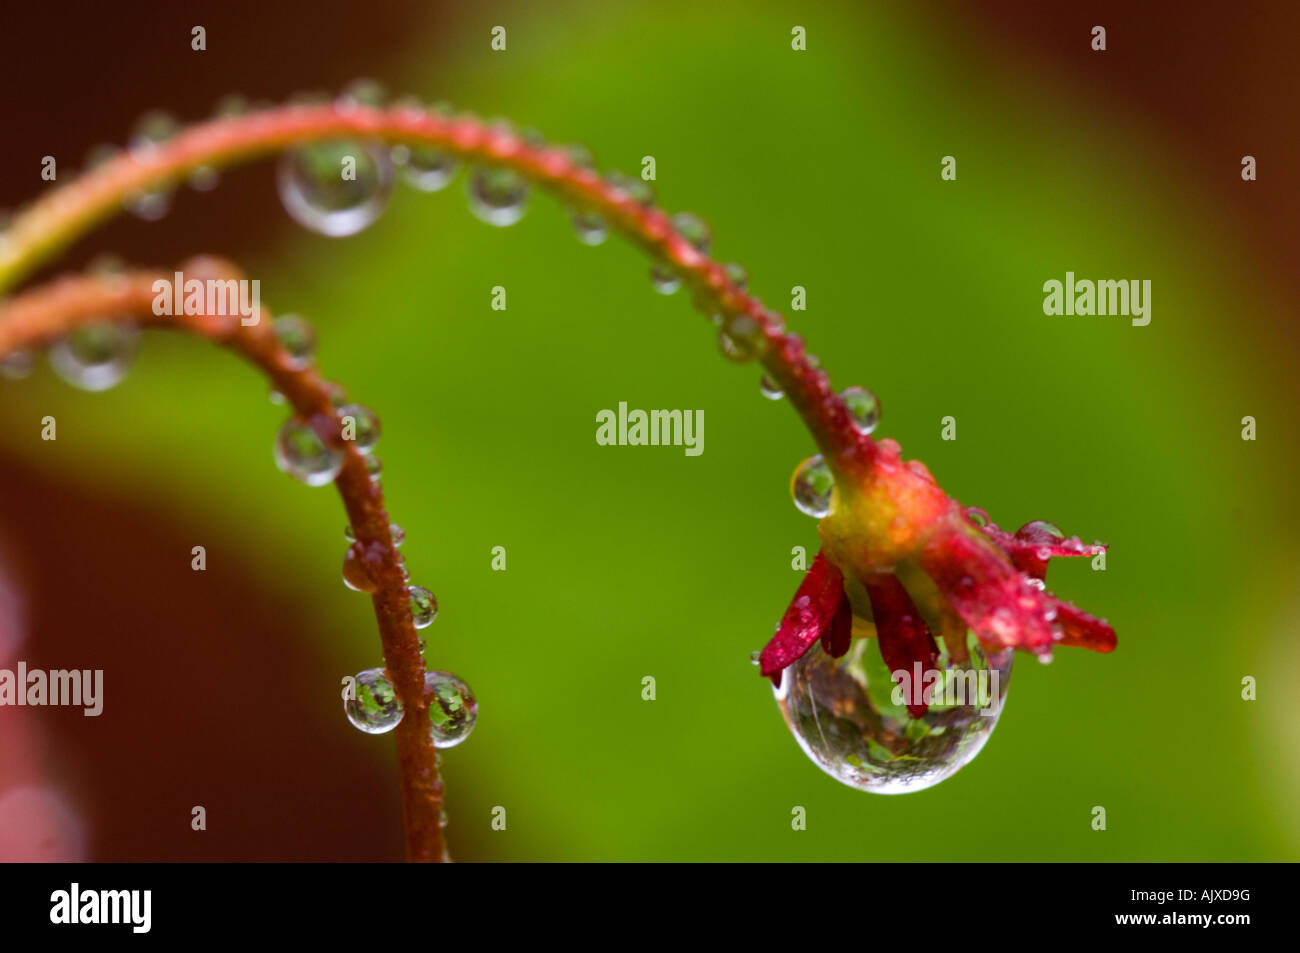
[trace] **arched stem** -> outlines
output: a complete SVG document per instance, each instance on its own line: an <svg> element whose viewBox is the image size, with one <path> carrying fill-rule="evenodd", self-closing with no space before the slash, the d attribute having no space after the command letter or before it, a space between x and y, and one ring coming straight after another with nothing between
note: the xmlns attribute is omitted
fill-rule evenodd
<svg viewBox="0 0 1300 953"><path fill-rule="evenodd" d="M449 117L427 109L403 107L376 109L349 102L320 106L287 106L197 125L154 147L127 151L32 204L0 238L0 294L13 287L40 264L101 221L118 213L129 196L180 181L199 167L218 168L304 144L339 139L372 139L442 150L468 162L508 167L558 195L562 200L603 216L611 225L681 277L701 309L738 337L749 339L766 371L779 385L802 418L836 476L842 491L854 492L858 481L846 479L848 473L865 471L876 448L870 437L856 431L843 401L830 388L828 375L809 361L800 338L784 330L783 318L730 280L724 267L700 252L675 229L669 216L658 208L638 203L626 189L576 162L571 149L534 144L505 127L462 116Z"/></svg>
<svg viewBox="0 0 1300 953"><path fill-rule="evenodd" d="M341 439L339 419L330 388L313 366L297 367L270 328L270 313L263 307L254 324L243 326L240 316L188 315L164 316L154 315L155 281L171 281L172 275L144 271L111 276L68 276L5 301L0 308L0 355L47 346L76 328L109 320L183 331L224 346L259 368L299 415L345 455L342 469L334 481L375 588L372 598L388 673L406 711L395 732L398 753L408 860L437 862L445 859L441 821L442 790L424 690L425 665L410 610L409 597L379 483L371 478L366 459L353 442ZM238 280L244 276L228 262L207 258L185 263L182 269L187 278L206 280Z"/></svg>

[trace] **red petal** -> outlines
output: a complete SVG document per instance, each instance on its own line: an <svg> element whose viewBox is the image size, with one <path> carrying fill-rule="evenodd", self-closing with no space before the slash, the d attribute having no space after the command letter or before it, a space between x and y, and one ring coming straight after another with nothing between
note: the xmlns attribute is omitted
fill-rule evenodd
<svg viewBox="0 0 1300 953"><path fill-rule="evenodd" d="M848 598L843 598L840 603L829 625L821 636L822 646L825 652L833 658L839 658L846 654L850 647L852 635L852 611Z"/></svg>
<svg viewBox="0 0 1300 953"><path fill-rule="evenodd" d="M914 679L914 664L920 663L922 673L934 669L938 656L938 649L934 639L907 592L895 576L888 574L876 574L863 580L871 602L881 654L891 673L901 671L906 672L914 690L919 690L920 684ZM929 709L925 703L906 705L913 719L921 717Z"/></svg>
<svg viewBox="0 0 1300 953"><path fill-rule="evenodd" d="M1062 538L1053 533L1044 521L1033 521L1024 525L1014 534L1008 533L991 522L978 528L996 543L1009 557L1016 568L1038 579L1044 579L1048 560L1052 557L1093 556L1106 551L1106 545L1098 543L1090 545L1084 544L1078 537ZM987 521L987 514L972 507L967 513L975 512Z"/></svg>
<svg viewBox="0 0 1300 953"><path fill-rule="evenodd" d="M1068 603L1058 601L1056 622L1061 627L1063 634L1059 645L1082 647L1095 651L1105 653L1113 651L1117 644L1116 634L1107 621L1098 619Z"/></svg>
<svg viewBox="0 0 1300 953"><path fill-rule="evenodd" d="M782 619L775 635L760 653L760 673L779 682L779 673L799 658L828 630L840 607L848 602L843 589L843 578L838 569L819 552Z"/></svg>
<svg viewBox="0 0 1300 953"><path fill-rule="evenodd" d="M991 650L1011 647L1049 655L1055 642L1051 619L1055 601L1031 585L986 536L978 535L961 525L953 525L937 532L922 553L920 563L956 612L975 633L985 647Z"/></svg>

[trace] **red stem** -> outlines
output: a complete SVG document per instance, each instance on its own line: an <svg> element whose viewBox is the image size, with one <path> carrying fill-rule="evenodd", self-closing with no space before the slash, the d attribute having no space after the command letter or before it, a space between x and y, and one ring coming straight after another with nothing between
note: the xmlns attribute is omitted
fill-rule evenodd
<svg viewBox="0 0 1300 953"><path fill-rule="evenodd" d="M225 346L262 370L303 420L311 422L322 438L344 453L344 465L335 481L359 547L364 547L366 566L377 587L372 595L387 670L406 713L394 731L398 751L408 860L435 861L445 860L441 821L442 793L424 689L424 661L410 611L409 596L379 484L371 478L365 458L352 441L341 439L341 425L330 388L314 367L296 368L270 328L271 314L263 307L256 325L242 326L239 316L158 316L153 313L154 282L173 278L163 273L133 272L119 277L67 276L7 301L0 310L0 354L45 347L78 326L114 320L184 331ZM188 278L225 280L244 277L232 264L211 258L188 262L180 268Z"/></svg>

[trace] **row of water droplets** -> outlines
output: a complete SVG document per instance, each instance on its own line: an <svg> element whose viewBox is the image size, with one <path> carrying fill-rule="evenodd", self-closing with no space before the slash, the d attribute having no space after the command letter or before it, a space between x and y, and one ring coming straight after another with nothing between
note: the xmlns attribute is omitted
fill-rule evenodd
<svg viewBox="0 0 1300 953"><path fill-rule="evenodd" d="M279 430L274 447L275 464L284 472L308 486L325 486L336 479L345 461L344 451L327 443L309 423L292 415ZM478 701L466 683L450 671L430 671L425 674L425 693L429 700L430 732L434 745L441 748L452 747L465 740L475 725ZM365 733L378 734L393 730L405 715L403 706L384 668L371 668L358 673L343 706L350 722ZM370 408L349 401L341 386L331 383L332 398L344 437L364 456L372 481L378 483L383 468L374 452L382 431L379 419ZM272 327L288 365L295 370L304 369L314 361L315 335L310 324L296 315L283 315L275 320ZM366 558L368 542L357 538L350 527L344 531L348 545L342 565L342 580L349 590L373 594L379 587ZM427 588L410 584L410 572L400 551L396 563L406 585L413 625L418 630L432 626L439 610L436 598ZM403 528L392 523L388 530L394 547L400 547L406 538ZM272 401L283 402L285 398L272 390ZM421 636L420 649L426 646Z"/></svg>

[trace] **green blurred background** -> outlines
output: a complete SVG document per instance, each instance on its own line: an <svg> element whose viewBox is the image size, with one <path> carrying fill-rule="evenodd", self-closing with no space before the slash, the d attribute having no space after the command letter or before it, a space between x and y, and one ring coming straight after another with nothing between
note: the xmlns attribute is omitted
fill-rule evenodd
<svg viewBox="0 0 1300 953"><path fill-rule="evenodd" d="M766 641L799 581L790 549L816 550L816 524L790 505L787 478L812 445L789 406L760 399L755 368L727 364L686 297L653 294L642 255L617 239L593 250L575 240L564 208L539 194L518 226L494 230L467 214L462 181L434 196L399 188L381 222L352 240L326 240L295 228L274 199L268 164L230 172L215 194L185 194L161 224L117 223L79 245L70 261L115 249L139 264L168 266L199 250L231 255L261 282L266 304L315 321L322 369L383 418L384 488L414 577L441 602L427 656L470 682L482 707L473 737L444 756L452 853L464 860L1295 860L1300 854L1294 525L1294 276L1276 260L1281 158L1260 157L1261 182L1240 182L1240 157L1261 146L1160 111L1161 82L1198 94L1154 16L1061 12L1030 29L1015 4L974 7L652 3L495 4L462 11L412 6L374 30L315 23L317 62L268 62L257 50L313 45L286 20L210 32L207 61L159 27L189 28L161 6L122 33L162 49L85 121L120 140L134 115L157 106L197 119L224 90L275 97L361 75L592 147L601 165L634 173L653 154L663 207L700 212L714 227L716 256L748 267L753 290L789 317L839 385L864 384L881 395L884 435L926 462L948 492L1011 528L1038 517L1111 546L1105 573L1061 560L1049 580L1056 592L1115 624L1120 649L1109 657L1068 650L1047 667L1021 657L998 731L975 762L935 789L903 797L867 796L824 777L798 750L748 655ZM391 743L352 732L338 710L338 677L380 662L369 602L339 584L343 515L334 493L304 489L275 471L269 447L283 416L252 372L200 342L150 335L127 382L106 395L73 393L47 371L0 389L0 449L12 472L170 528L155 544L187 575L190 545L204 543L236 601L266 599L287 648L264 652L239 637L192 647L193 679L210 656L234 654L233 678L183 711L152 712L210 746L237 722L241 745L210 838L141 847L131 817L153 817L148 799L107 811L104 773L67 770L88 731L123 745L128 706L154 707L147 689L109 701L102 719L54 733L45 758L87 811L89 857L397 857L400 819ZM705 453L596 446L595 414L622 401L631 407L704 409ZM1043 316L1041 284L1070 270L1080 277L1151 279L1152 322ZM317 828L312 851L292 849L272 826L255 847L220 839L265 811ZM84 541L125 605L169 581L119 565L112 540ZM291 720L329 747L330 759L292 767L277 727ZM131 629L146 646L184 641L196 607ZM130 741L164 777L168 757L144 720L130 723ZM271 797L260 786L284 756L300 783ZM74 614L89 628L112 629L114 608L101 603ZM16 505L57 523L63 508L35 492ZM61 421L57 448L41 443L35 421L49 413ZM1108 54L1087 50L1092 22L1111 24ZM63 122L54 141L88 149L88 131ZM26 152L14 202L39 188ZM184 804L218 797L185 775ZM261 745L266 767L243 773L239 758ZM60 560L40 557L27 576L60 575ZM791 286L807 287L808 311L789 314ZM505 24L509 50L493 54L488 30ZM271 670L254 690L243 685L241 668ZM491 547L507 548L508 571L490 571ZM793 25L807 27L808 51L790 50ZM1259 440L1241 440L1242 416L1257 418ZM944 155L957 158L957 181L939 180ZM508 310L490 310L494 285L508 289ZM957 441L939 439L943 416L957 418ZM790 829L793 806L807 808L807 831ZM1258 679L1259 701L1241 700L1246 675ZM333 793L316 778L363 778ZM489 828L496 805L507 808L508 830ZM1095 805L1107 809L1107 831L1090 827ZM1214 117L1224 93L1188 114ZM657 700L640 698L645 675L657 679ZM168 88L182 69L200 91ZM1252 23L1263 43L1280 25ZM304 707L279 705L279 685ZM37 552L19 532L9 548ZM113 813L111 836L92 819Z"/></svg>

